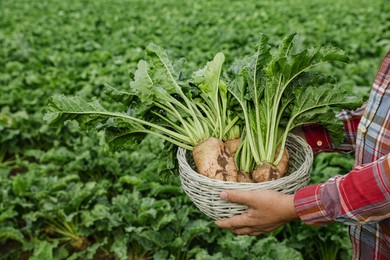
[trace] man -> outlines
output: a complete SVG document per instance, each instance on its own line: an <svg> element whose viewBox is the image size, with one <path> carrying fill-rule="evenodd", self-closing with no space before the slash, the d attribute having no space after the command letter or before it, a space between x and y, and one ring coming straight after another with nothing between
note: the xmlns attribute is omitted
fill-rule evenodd
<svg viewBox="0 0 390 260"><path fill-rule="evenodd" d="M351 172L343 176L335 176L324 183L310 186L297 191L294 195L288 195L275 191L267 190L245 191L231 190L221 192L221 199L246 205L248 209L246 213L223 220L217 220L216 223L219 227L229 229L237 235L259 235L263 233L272 231L288 222L299 219L310 225L323 225L336 221L349 225L349 230L352 243L354 259L390 259L390 115L390 50L383 60L373 84L369 99L363 108L353 111L344 111L338 116L343 120L346 132L346 143L350 144L334 148L326 130L320 126L305 126L297 133L306 139L316 153L324 151L346 151L351 149L355 150L355 165Z"/></svg>

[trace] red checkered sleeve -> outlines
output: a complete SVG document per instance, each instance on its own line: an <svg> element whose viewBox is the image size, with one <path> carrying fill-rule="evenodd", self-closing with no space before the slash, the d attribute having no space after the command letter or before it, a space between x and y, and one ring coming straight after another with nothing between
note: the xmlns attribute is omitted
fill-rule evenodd
<svg viewBox="0 0 390 260"><path fill-rule="evenodd" d="M363 224L373 222L377 222L390 216L390 156L387 155L372 163L356 167L348 174L343 176L336 176L330 179L325 183L306 187L296 192L294 199L295 208L301 220L308 224L315 225L323 225L335 221L341 222L347 224Z"/></svg>
<svg viewBox="0 0 390 260"><path fill-rule="evenodd" d="M295 195L295 207L297 212L301 219L308 224L316 225L320 225L335 221L335 215L325 206L329 205L328 200L336 205L340 205L338 189L334 189L343 177L339 176L336 176L324 184L320 184L309 186L298 191ZM336 146L334 145L326 128L319 124L309 124L302 127L306 140L313 150L314 154L317 154L323 152L335 152L350 153L355 151L357 128L361 117L366 106L364 105L355 111L342 111L336 116L343 121L345 132L343 144ZM328 190L332 190L333 194L329 197ZM330 204L332 208L334 206Z"/></svg>
<svg viewBox="0 0 390 260"><path fill-rule="evenodd" d="M352 245L354 259L390 259L390 231L389 227L390 219L390 116L389 108L390 100L390 50L383 61L375 79L366 106L356 111L344 111L337 116L344 122L345 132L345 141L343 145L337 147L333 145L326 129L319 125L312 125L304 126L304 133L308 142L312 146L314 153L330 151L355 151L355 167L347 174L343 176L335 176L324 183L311 186L299 190L295 193L294 200L296 212L305 223L313 225L322 225L335 221L351 225L349 229Z"/></svg>

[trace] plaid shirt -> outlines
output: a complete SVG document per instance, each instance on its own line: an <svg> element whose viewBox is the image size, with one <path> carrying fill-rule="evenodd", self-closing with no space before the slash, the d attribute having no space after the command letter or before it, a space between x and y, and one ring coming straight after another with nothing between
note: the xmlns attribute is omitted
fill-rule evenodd
<svg viewBox="0 0 390 260"><path fill-rule="evenodd" d="M355 165L351 172L343 176L336 176L321 184L309 186L298 191L295 195L295 209L303 222L313 225L322 225L335 221L349 225L349 231L352 243L354 259L390 259L390 127L390 50L383 61L373 84L369 99L363 108L353 111L345 111L338 115L343 120L346 131L346 144L339 147L334 147L325 129L318 126L304 128L305 135L314 152L318 153L324 151L340 151L344 152L355 151Z"/></svg>

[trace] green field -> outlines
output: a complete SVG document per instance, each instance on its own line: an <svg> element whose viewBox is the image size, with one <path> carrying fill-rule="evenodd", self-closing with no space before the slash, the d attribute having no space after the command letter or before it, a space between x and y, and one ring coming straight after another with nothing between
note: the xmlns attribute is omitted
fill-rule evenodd
<svg viewBox="0 0 390 260"><path fill-rule="evenodd" d="M152 42L166 49L172 60L185 59L182 69L184 78L200 68L218 52L225 53L227 66L250 52L262 32L268 35L271 43L277 44L284 35L297 32L294 48L299 49L315 45L335 46L344 50L350 57L351 63L320 67L335 77L340 85L350 92L366 99L380 62L390 46L390 6L386 0L330 0L326 1L314 0L259 1L213 0L186 1L182 0L114 0L76 1L44 0L40 1L2 0L0 4L0 259L302 259L351 259L351 248L346 227L335 223L325 227L311 227L298 222L289 224L270 234L258 237L238 236L217 227L212 220L199 212L182 190L177 175L160 176L156 174L166 165L157 158L165 146L162 141L150 136L141 143L134 143L128 149L115 153L108 152L98 131L82 131L75 122L69 122L62 128L54 129L47 126L43 119L48 99L55 94L77 95L87 98L98 97L110 108L110 102L104 91L105 83L120 89L126 89L146 46ZM318 155L315 159L312 172L312 183L318 183L334 175L347 173L353 165L353 156L329 153Z"/></svg>

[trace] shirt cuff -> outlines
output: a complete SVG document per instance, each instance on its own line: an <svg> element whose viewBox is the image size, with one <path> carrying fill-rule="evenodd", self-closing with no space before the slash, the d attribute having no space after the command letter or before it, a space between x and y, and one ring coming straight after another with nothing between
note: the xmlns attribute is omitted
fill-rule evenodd
<svg viewBox="0 0 390 260"><path fill-rule="evenodd" d="M321 152L330 152L334 151L334 148L329 133L326 128L319 124L310 124L308 125L303 125L302 128L306 138L307 142L312 148L314 154L317 154Z"/></svg>
<svg viewBox="0 0 390 260"><path fill-rule="evenodd" d="M321 183L316 185L312 185L299 190L295 194L294 199L294 203L295 209L297 213L301 220L307 224L319 226L327 224L334 221L327 213L323 204L321 201Z"/></svg>

